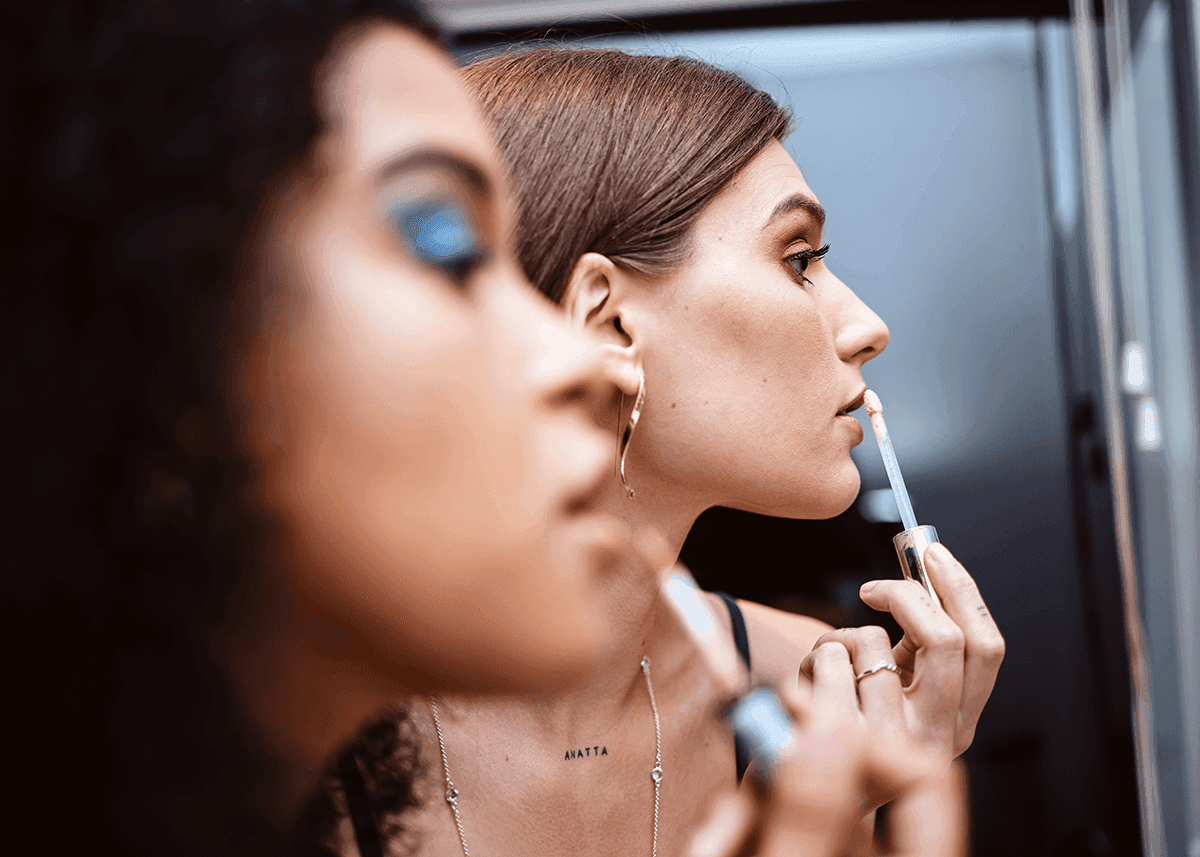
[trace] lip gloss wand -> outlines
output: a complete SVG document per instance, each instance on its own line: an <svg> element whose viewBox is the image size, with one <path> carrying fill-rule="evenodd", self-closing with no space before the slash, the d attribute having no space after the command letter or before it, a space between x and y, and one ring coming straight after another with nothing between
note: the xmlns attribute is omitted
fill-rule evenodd
<svg viewBox="0 0 1200 857"><path fill-rule="evenodd" d="M883 416L881 400L872 390L866 390L864 402L901 517L905 529L894 537L893 541L904 577L919 582L927 591L936 604L941 604L926 572L923 559L924 550L931 544L939 541L935 528L927 525L918 525Z"/></svg>

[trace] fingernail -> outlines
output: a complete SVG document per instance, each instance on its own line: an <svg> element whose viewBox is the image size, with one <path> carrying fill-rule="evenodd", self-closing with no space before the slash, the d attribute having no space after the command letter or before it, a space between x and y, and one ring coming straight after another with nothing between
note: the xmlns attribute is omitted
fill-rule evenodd
<svg viewBox="0 0 1200 857"><path fill-rule="evenodd" d="M868 581L860 586L860 595L867 595L876 588L876 581Z"/></svg>
<svg viewBox="0 0 1200 857"><path fill-rule="evenodd" d="M952 561L952 556L946 547L938 542L934 542L927 547L924 554L924 558L926 562L932 561L936 564L944 564Z"/></svg>

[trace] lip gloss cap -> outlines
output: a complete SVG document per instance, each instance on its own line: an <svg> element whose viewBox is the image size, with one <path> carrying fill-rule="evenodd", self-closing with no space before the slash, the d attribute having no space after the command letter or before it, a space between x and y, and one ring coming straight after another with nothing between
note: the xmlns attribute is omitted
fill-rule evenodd
<svg viewBox="0 0 1200 857"><path fill-rule="evenodd" d="M939 541L936 530L933 526L923 525L904 530L897 534L893 540L903 575L907 579L916 581L924 587L936 604L940 605L940 601L927 574L923 558L925 550L932 544Z"/></svg>
<svg viewBox="0 0 1200 857"><path fill-rule="evenodd" d="M774 764L791 750L794 739L794 723L779 697L771 687L759 685L742 696L734 702L729 711L729 720L736 734L749 744L750 754L758 769L769 779Z"/></svg>

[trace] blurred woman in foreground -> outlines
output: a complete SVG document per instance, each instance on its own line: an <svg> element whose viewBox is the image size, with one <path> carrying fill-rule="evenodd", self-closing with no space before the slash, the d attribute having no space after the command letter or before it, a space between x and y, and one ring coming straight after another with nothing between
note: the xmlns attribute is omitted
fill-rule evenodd
<svg viewBox="0 0 1200 857"><path fill-rule="evenodd" d="M505 244L512 209L490 140L419 9L389 0L313 3L110 3L94 10L63 4L20 26L23 86L11 92L22 123L9 169L16 225L7 365L25 368L14 395L22 430L9 553L23 573L6 584L22 608L19 684L34 713L16 735L29 750L30 827L50 841L75 839L39 815L57 816L63 787L71 788L70 813L87 839L130 853L267 853L282 848L330 756L368 716L413 690L527 691L569 683L606 643L592 587L625 534L589 502L611 465L611 447L592 423L590 409L616 395L591 348L527 285ZM413 802L407 779L417 759L402 715L382 741L398 766L396 804Z"/></svg>

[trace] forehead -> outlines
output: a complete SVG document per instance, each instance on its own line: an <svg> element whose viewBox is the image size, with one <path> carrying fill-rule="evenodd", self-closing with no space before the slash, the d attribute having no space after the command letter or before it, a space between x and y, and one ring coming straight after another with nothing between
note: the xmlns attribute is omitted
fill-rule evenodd
<svg viewBox="0 0 1200 857"><path fill-rule="evenodd" d="M771 214L780 202L798 194L810 197L815 201L816 197L807 184L797 164L779 141L773 139L715 196L702 217L714 222L736 223L742 228L753 227L756 231L766 225Z"/></svg>
<svg viewBox="0 0 1200 857"><path fill-rule="evenodd" d="M450 152L489 168L495 163L489 135L459 81L450 58L423 37L394 25L378 24L353 34L334 50L320 94L322 112L331 125L330 143L337 149L341 160L368 169L405 149L430 148Z"/></svg>

